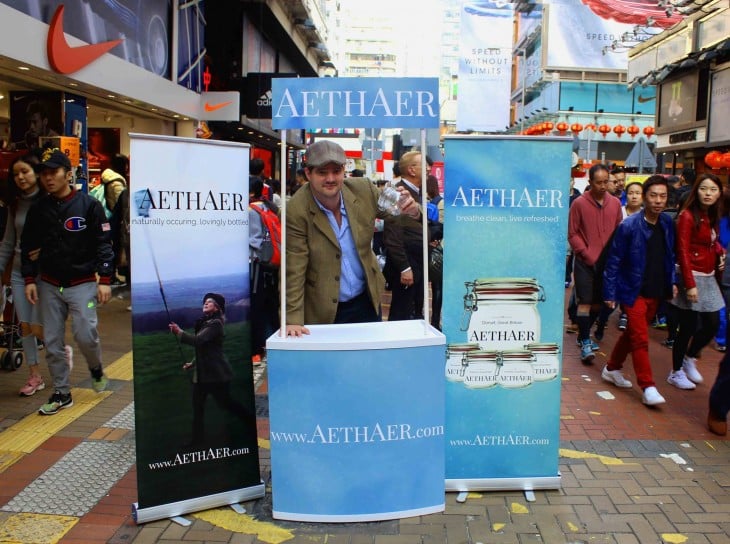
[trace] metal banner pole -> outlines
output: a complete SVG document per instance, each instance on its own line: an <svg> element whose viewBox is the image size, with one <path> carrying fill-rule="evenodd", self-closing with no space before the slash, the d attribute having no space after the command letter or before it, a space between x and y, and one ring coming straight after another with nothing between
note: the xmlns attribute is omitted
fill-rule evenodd
<svg viewBox="0 0 730 544"><path fill-rule="evenodd" d="M422 224L423 278L423 306L425 325L425 333L428 333L428 326L430 322L430 310L428 292L428 285L429 281L428 268L429 257L428 252L428 234L427 211L427 179L426 142L426 129L421 128L420 133L421 157L421 167L422 171L421 182L421 192Z"/></svg>
<svg viewBox="0 0 730 544"><path fill-rule="evenodd" d="M281 252L280 275L280 337L286 337L286 239L286 207L287 167L286 129L282 129L280 145L281 149L280 154L281 186L283 195L281 201L280 211L281 229Z"/></svg>

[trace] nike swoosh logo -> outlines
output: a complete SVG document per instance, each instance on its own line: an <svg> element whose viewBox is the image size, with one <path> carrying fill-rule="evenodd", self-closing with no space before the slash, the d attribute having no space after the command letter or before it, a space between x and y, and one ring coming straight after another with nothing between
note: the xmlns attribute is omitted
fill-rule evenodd
<svg viewBox="0 0 730 544"><path fill-rule="evenodd" d="M59 5L50 23L47 41L47 54L49 63L55 72L62 74L70 74L78 71L93 62L123 41L122 39L73 47L68 44L65 37L63 27L63 21L64 5Z"/></svg>
<svg viewBox="0 0 730 544"><path fill-rule="evenodd" d="M656 96L651 96L647 97L640 95L638 97L637 95L637 100L639 103L643 103L657 99L656 98Z"/></svg>
<svg viewBox="0 0 730 544"><path fill-rule="evenodd" d="M204 109L208 112L212 112L223 108L227 106L233 102L231 101L224 102L222 103L214 104L210 104L210 103L206 101L204 105Z"/></svg>

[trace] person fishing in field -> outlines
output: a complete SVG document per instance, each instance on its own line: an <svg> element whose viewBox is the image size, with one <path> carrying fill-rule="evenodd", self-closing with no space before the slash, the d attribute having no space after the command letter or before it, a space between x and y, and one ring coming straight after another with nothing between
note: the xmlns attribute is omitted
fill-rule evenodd
<svg viewBox="0 0 730 544"><path fill-rule="evenodd" d="M174 321L169 324L170 331L177 336L181 343L193 346L195 350L195 358L190 362L184 364L183 369L192 371L193 432L189 446L201 446L204 442L204 416L206 399L210 394L221 408L235 415L255 429L255 414L250 412L240 403L231 397L230 388L233 377L233 370L223 351L225 314L225 297L216 293L206 293L203 299L203 315L195 321L194 333L185 332Z"/></svg>

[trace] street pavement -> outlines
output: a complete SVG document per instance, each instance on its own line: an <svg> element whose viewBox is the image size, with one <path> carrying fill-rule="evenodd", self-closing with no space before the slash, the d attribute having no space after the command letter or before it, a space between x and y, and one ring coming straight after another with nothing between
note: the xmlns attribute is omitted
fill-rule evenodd
<svg viewBox="0 0 730 544"><path fill-rule="evenodd" d="M265 498L243 504L247 513L241 514L227 507L185 515L185 525L166 519L137 526L131 515L131 504L136 501L133 394L129 300L117 298L99 310L100 330L110 384L106 393L94 394L84 360L78 355L72 374L74 406L51 417L38 416L37 409L51 393L49 388L25 399L16 394L28 375L25 365L14 372L0 371L0 543L230 543L235 544L284 543L372 544L607 543L617 544L690 543L730 543L730 444L706 429L707 397L721 354L708 345L698 366L707 380L693 391L680 391L665 383L671 364L669 350L660 344L666 333L652 329L650 352L655 379L667 403L655 409L643 406L639 389L620 389L601 380L600 371L619 333L614 314L593 365L581 364L574 335L565 333L560 431L560 490L534 491L534 498L520 491L472 492L460 503L454 493L446 493L446 510L442 513L385 522L331 524L273 521L271 503L267 383L265 364L255 370L255 380L262 477L267 491ZM626 366L626 377L635 382L630 362Z"/></svg>

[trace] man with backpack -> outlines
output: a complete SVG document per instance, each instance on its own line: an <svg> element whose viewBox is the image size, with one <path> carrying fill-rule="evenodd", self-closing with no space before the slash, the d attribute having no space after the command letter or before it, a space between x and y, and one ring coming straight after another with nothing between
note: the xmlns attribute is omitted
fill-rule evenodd
<svg viewBox="0 0 730 544"><path fill-rule="evenodd" d="M90 191L90 195L100 201L108 219L110 219L115 206L120 195L127 186L125 177L129 168L129 161L124 155L118 154L113 158L111 167L104 170L101 175L101 180L99 184Z"/></svg>
<svg viewBox="0 0 730 544"><path fill-rule="evenodd" d="M266 339L278 329L279 287L279 270L281 259L281 224L271 202L263 196L264 183L261 178L252 176L250 180L249 193L249 208L248 213L249 225L250 287L250 318L252 329L252 362L254 366L260 365L265 353Z"/></svg>
<svg viewBox="0 0 730 544"><path fill-rule="evenodd" d="M117 258L115 265L115 273L112 278L112 287L123 287L126 283L116 276L116 269L124 269L128 272L128 264L119 259L126 261L129 252L125 253L119 243L118 233L114 227L119 223L114 217L116 211L117 217L124 213L125 210L116 210L120 197L127 188L127 180L129 173L129 160L124 154L116 154L111 161L110 167L102 171L100 184L91 189L89 194L101 203L107 219L111 221L114 230L113 235L114 251Z"/></svg>

